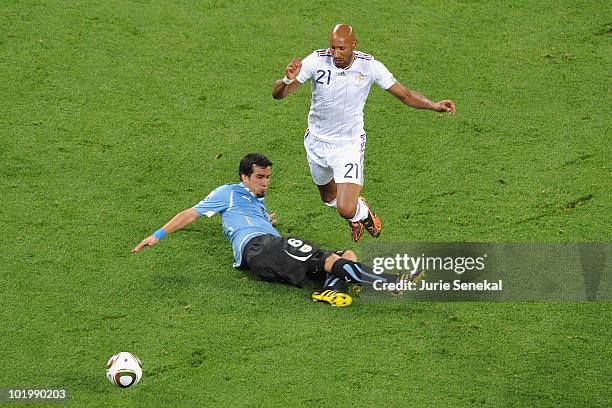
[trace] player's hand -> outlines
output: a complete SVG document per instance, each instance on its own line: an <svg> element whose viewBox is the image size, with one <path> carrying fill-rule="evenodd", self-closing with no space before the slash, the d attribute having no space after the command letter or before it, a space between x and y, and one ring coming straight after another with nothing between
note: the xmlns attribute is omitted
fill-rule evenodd
<svg viewBox="0 0 612 408"><path fill-rule="evenodd" d="M276 213L269 213L268 216L270 222L273 226L278 224L278 220L276 218Z"/></svg>
<svg viewBox="0 0 612 408"><path fill-rule="evenodd" d="M452 114L456 113L456 108L454 102L451 100L443 100L441 101L436 103L435 106L435 110L439 112L447 112Z"/></svg>
<svg viewBox="0 0 612 408"><path fill-rule="evenodd" d="M287 79L292 80L296 78L300 71L302 65L300 60L294 58L287 66L285 71L285 75Z"/></svg>
<svg viewBox="0 0 612 408"><path fill-rule="evenodd" d="M140 251L143 247L148 246L152 246L158 243L160 240L151 235L152 236L149 236L143 240L135 247L131 250L132 253L136 253Z"/></svg>

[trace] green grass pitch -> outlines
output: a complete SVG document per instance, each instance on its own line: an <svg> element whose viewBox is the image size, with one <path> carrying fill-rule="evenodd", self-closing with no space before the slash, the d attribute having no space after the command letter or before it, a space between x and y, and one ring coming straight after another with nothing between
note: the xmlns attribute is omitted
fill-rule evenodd
<svg viewBox="0 0 612 408"><path fill-rule="evenodd" d="M321 205L307 169L302 143L310 95L307 85L282 102L271 99L271 87L290 59L327 46L327 34L337 21L354 24L362 50L378 57L404 84L434 99L453 98L459 111L453 116L408 109L374 86L365 110L368 139L365 194L384 220L383 241L582 242L611 242L612 233L611 115L612 9L610 1L388 1L281 3L258 1L87 1L3 0L0 4L0 362L0 387L65 387L71 392L67 407L241 406L426 407L607 407L612 405L611 303L449 303L373 302L358 296L351 307L337 310L307 301L310 291L258 282L231 267L231 252L216 218L203 220L134 256L129 249L179 211L194 204L216 186L235 180L238 160L247 152L262 151L276 163L267 206L279 214L280 232L298 234L328 247L352 248L346 227L336 214ZM120 351L131 351L144 361L144 378L134 389L116 389L104 377L107 357ZM525 270L525 280L538 272Z"/></svg>

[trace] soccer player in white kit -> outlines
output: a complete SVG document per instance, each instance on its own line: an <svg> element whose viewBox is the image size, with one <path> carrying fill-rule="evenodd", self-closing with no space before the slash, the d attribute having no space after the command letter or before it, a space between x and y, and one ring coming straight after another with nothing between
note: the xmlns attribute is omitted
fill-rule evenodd
<svg viewBox="0 0 612 408"><path fill-rule="evenodd" d="M321 198L328 206L336 208L341 216L349 221L352 239L359 242L365 228L373 237L379 237L381 230L381 221L360 195L363 183L363 169L366 138L363 119L363 108L373 82L388 91L406 105L418 109L428 109L440 112L456 113L455 105L450 99L434 103L419 93L407 88L397 81L385 66L370 55L355 50L357 42L353 28L345 24L337 24L331 33L329 48L315 51L303 60L293 59L285 69L285 78L274 83L272 93L274 99L282 99L297 89L299 85L310 79L312 83L312 97L304 143L312 177L319 190Z"/></svg>

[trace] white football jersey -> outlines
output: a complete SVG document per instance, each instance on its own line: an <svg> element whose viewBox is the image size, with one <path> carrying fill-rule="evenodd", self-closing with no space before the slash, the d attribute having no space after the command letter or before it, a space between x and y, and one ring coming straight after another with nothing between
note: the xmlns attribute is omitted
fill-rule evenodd
<svg viewBox="0 0 612 408"><path fill-rule="evenodd" d="M308 125L310 133L319 139L328 142L335 142L358 141L364 133L363 109L371 87L374 82L385 91L397 81L386 67L370 55L358 51L354 51L355 58L352 64L344 69L336 67L333 61L333 55L329 49L315 50L302 61L302 67L296 79L301 83L311 79L312 85L312 97L310 111L308 117Z"/></svg>

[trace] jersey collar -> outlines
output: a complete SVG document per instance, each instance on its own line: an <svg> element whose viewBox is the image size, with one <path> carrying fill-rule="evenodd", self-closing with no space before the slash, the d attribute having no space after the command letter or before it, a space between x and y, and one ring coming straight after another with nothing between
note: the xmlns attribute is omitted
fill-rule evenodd
<svg viewBox="0 0 612 408"><path fill-rule="evenodd" d="M253 194L248 188L248 187L245 186L243 182L240 182L238 185L245 189L245 190L249 192L249 194L261 202L264 202L265 197L258 197Z"/></svg>

